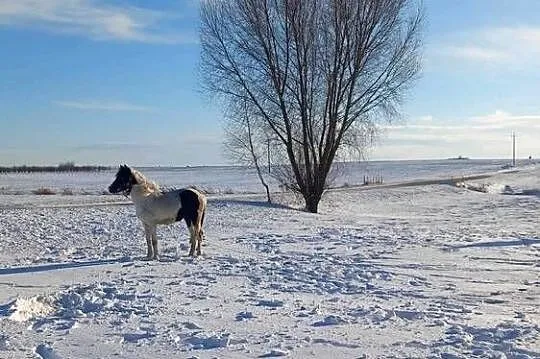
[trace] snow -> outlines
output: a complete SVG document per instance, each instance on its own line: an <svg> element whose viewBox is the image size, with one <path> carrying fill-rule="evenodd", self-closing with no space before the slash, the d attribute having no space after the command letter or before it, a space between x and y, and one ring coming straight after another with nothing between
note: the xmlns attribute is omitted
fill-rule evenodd
<svg viewBox="0 0 540 359"><path fill-rule="evenodd" d="M28 320L45 316L50 313L53 309L47 302L42 300L42 298L38 297L33 297L31 298L18 298L6 308L11 314L9 314L9 319L14 321L23 322L28 321Z"/></svg>
<svg viewBox="0 0 540 359"><path fill-rule="evenodd" d="M507 161L503 160L471 160L463 161L440 160L436 161L386 161L352 162L338 164L336 173L332 175L337 187L363 184L363 175L371 177L382 177L385 183L391 183L423 179L432 179L467 176L472 174L499 171ZM117 169L113 169L98 172L80 173L61 172L55 173L0 173L0 195L19 196L29 195L39 188L51 189L57 196L32 196L33 200L44 201L43 197L61 197L63 201L70 201L69 197L73 196L86 198L85 203L97 196L104 201L115 200L117 196L109 196L106 189L114 178ZM255 170L251 168L224 166L215 166L211 167L165 167L139 168L147 177L152 179L164 187L174 187L179 188L194 185L210 193L217 194L246 193L254 193L261 192L261 187ZM277 191L279 187L277 182L270 178L268 182L272 190Z"/></svg>
<svg viewBox="0 0 540 359"><path fill-rule="evenodd" d="M145 247L144 234L131 204L116 196L82 195L62 196L0 195L0 358L163 358L340 357L371 358L381 357L470 358L540 358L540 195L540 167L534 165L463 182L477 186L509 186L513 191L477 191L448 184L409 183L405 186L346 188L326 193L318 215L302 212L282 195L280 205L268 205L261 194L211 194L206 219L203 257L187 258L188 233L183 224L159 227L161 261L143 261ZM87 179L76 179L97 189L99 185ZM230 181L229 172L222 182Z"/></svg>
<svg viewBox="0 0 540 359"><path fill-rule="evenodd" d="M46 344L40 344L36 347L35 352L38 357L42 359L61 359L61 358L54 350L50 345Z"/></svg>

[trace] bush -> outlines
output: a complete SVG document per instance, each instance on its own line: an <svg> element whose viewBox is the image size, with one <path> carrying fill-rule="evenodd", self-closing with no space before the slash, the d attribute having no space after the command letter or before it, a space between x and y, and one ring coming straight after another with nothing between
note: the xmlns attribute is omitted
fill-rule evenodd
<svg viewBox="0 0 540 359"><path fill-rule="evenodd" d="M62 195L74 195L74 193L72 189L68 188L64 188L62 192Z"/></svg>
<svg viewBox="0 0 540 359"><path fill-rule="evenodd" d="M54 195L56 194L52 189L43 187L41 187L33 191L34 194L39 195Z"/></svg>

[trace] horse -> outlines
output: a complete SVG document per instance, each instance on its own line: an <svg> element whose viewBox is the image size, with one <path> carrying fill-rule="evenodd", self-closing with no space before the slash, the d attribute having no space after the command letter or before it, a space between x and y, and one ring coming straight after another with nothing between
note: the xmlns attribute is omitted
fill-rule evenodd
<svg viewBox="0 0 540 359"><path fill-rule="evenodd" d="M158 246L156 228L158 224L171 224L185 219L190 235L190 247L189 256L201 255L201 244L204 234L202 227L205 215L207 202L206 197L198 190L194 188L186 188L170 190L161 190L156 183L145 178L142 173L126 165L120 165L114 181L108 188L109 192L114 194L123 193L126 197L130 197L136 208L136 214L143 224L147 245L147 260L159 259Z"/></svg>

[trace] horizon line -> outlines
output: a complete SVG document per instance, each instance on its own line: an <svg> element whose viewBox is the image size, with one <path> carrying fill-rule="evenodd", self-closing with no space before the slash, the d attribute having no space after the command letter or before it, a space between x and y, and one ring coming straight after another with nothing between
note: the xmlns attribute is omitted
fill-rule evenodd
<svg viewBox="0 0 540 359"><path fill-rule="evenodd" d="M462 158L455 157L435 158L422 158L400 159L372 159L362 160L340 161L336 161L333 163L351 163L374 162L401 162L424 161L450 161L454 160L461 161L492 160L498 160L502 161L507 160L512 160L511 156L507 158L491 157L464 157ZM222 164L186 164L182 165L176 164L170 164L166 165L160 164L127 164L132 167L151 168L190 168L213 167L255 167L250 165L228 164L224 163ZM0 167L10 168L15 167L57 167L61 164L55 163L57 164L0 164ZM101 164L93 163L95 164L87 163L83 164L75 163L75 166L80 167L90 166L93 167L109 167L113 168L119 166L119 164ZM516 160L528 160L528 157L523 157L521 158L516 158ZM268 167L264 163L261 167Z"/></svg>

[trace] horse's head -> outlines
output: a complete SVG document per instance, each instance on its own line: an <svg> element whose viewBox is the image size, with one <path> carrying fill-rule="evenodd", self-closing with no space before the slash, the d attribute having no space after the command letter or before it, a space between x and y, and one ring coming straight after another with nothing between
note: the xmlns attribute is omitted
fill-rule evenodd
<svg viewBox="0 0 540 359"><path fill-rule="evenodd" d="M130 168L126 165L121 165L116 175L114 182L110 185L108 189L110 193L118 193L122 192L125 196L129 195L132 189L133 185L137 184L137 181Z"/></svg>

